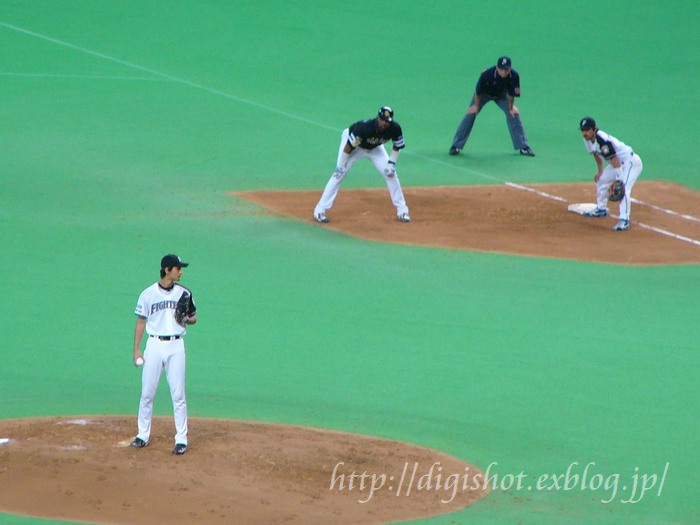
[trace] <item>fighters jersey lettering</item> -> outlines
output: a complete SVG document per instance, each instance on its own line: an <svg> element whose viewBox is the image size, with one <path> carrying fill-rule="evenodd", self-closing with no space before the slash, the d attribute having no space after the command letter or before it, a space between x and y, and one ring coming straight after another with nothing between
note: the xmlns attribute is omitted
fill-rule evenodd
<svg viewBox="0 0 700 525"><path fill-rule="evenodd" d="M161 310L169 308L175 309L177 305L177 301L162 301L151 306L150 314L152 315Z"/></svg>
<svg viewBox="0 0 700 525"><path fill-rule="evenodd" d="M484 70L480 76L475 89L476 95L487 95L496 98L502 98L508 95L512 97L520 97L520 87L519 74L513 68L504 79L498 74L496 66L488 69Z"/></svg>
<svg viewBox="0 0 700 525"><path fill-rule="evenodd" d="M400 125L395 121L390 122L390 126L381 131L378 129L376 119L370 119L359 121L350 126L348 138L348 142L351 146L355 143L359 143L358 147L368 150L372 150L378 146L384 144L390 140L393 142L393 147L399 150L405 147L405 144Z"/></svg>
<svg viewBox="0 0 700 525"><path fill-rule="evenodd" d="M605 161L609 162L613 157L617 157L622 163L629 162L633 152L631 148L614 137L602 131L598 130L596 133L595 140L591 142L584 139L585 144L588 152L592 154L597 154L602 157Z"/></svg>
<svg viewBox="0 0 700 525"><path fill-rule="evenodd" d="M191 292L182 285L176 284L169 290L164 289L155 283L142 292L138 300L135 310L136 315L146 319L146 331L149 335L162 336L184 336L187 330L175 321L174 315L178 300L185 291L189 294L190 312L196 312L196 307Z"/></svg>

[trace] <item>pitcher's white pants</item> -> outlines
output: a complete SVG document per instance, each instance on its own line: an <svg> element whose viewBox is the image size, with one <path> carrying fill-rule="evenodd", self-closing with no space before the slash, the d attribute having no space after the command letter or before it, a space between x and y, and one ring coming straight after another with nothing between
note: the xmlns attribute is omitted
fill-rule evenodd
<svg viewBox="0 0 700 525"><path fill-rule="evenodd" d="M620 219L629 220L631 209L631 195L632 189L643 169L643 164L641 159L638 155L633 154L630 160L622 163L622 167L623 175L622 180L625 185L625 195L619 204L619 215ZM617 177L615 168L608 164L604 169L597 183L597 206L602 209L608 209L608 196L609 188Z"/></svg>
<svg viewBox="0 0 700 525"><path fill-rule="evenodd" d="M371 150L367 150L359 147L353 150L349 157L343 173L334 172L327 184L319 201L314 210L314 214L324 213L332 207L343 180L354 163L361 158L368 158L385 180L393 203L397 211L397 215L409 213L398 177L398 175L388 176L384 173L389 157L384 147L380 145ZM338 155L337 165L340 165L342 154L348 139L349 130L345 129L342 133Z"/></svg>
<svg viewBox="0 0 700 525"><path fill-rule="evenodd" d="M160 340L156 337L149 336L146 345L144 353L144 363L142 373L142 392L140 400L138 415L138 437L148 443L150 438L154 399L163 370L165 371L172 398L176 433L175 438L175 443L188 444L187 437L188 428L187 415L187 406L185 394L185 371L186 359L184 342L183 338L167 341Z"/></svg>

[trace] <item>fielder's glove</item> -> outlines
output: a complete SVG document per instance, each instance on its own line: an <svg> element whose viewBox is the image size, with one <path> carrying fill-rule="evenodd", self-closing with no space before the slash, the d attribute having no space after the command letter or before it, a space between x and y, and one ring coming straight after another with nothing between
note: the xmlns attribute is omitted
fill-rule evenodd
<svg viewBox="0 0 700 525"><path fill-rule="evenodd" d="M624 198L625 194L625 187L624 183L620 180L615 180L609 189L609 193L608 197L609 201L616 202L620 201Z"/></svg>
<svg viewBox="0 0 700 525"><path fill-rule="evenodd" d="M174 316L177 323L184 327L186 324L186 322L193 313L193 308L192 297L190 293L186 291L184 291L177 303Z"/></svg>

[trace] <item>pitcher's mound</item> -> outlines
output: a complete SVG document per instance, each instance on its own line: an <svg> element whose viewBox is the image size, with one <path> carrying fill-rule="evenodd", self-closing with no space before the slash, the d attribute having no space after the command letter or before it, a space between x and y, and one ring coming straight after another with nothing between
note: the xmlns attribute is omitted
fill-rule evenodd
<svg viewBox="0 0 700 525"><path fill-rule="evenodd" d="M135 417L84 416L80 417L0 420L0 511L53 519L118 524L273 524L381 524L453 512L467 506L484 496L482 471L460 460L427 448L365 436L308 428L238 421L189 418L191 442L186 455L172 456L174 426L171 417L155 418L150 445L139 450L129 447L136 423Z"/></svg>
<svg viewBox="0 0 700 525"><path fill-rule="evenodd" d="M614 218L587 218L567 210L571 203L587 203L595 200L595 183L469 186L404 188L404 192L412 217L411 224L398 223L387 189L341 189L334 206L327 214L331 222L320 227L368 240L455 249L635 265L700 263L700 193L677 184L644 180L635 184L633 197L641 201L632 205L632 228L627 232L613 232ZM321 194L320 191L265 191L235 192L235 196L255 203L275 214L295 217L313 223L313 209ZM618 214L618 203L611 203L611 213Z"/></svg>

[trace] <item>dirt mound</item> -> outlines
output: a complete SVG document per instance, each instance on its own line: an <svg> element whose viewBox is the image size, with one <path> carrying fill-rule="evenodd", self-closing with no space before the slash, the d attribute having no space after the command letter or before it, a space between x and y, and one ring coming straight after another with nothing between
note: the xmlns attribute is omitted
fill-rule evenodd
<svg viewBox="0 0 700 525"><path fill-rule="evenodd" d="M128 447L135 429L136 417L88 416L82 417L0 420L0 511L55 519L120 524L266 524L379 524L452 512L469 505L485 494L479 483L480 470L458 459L433 450L407 444L359 435L299 427L237 421L189 418L191 442L186 455L172 456L172 417L155 418L150 445L139 450Z"/></svg>

